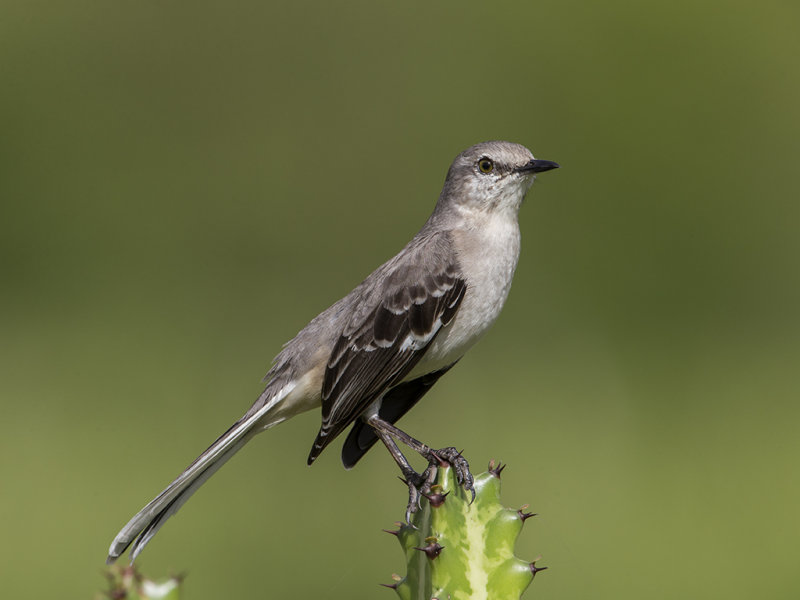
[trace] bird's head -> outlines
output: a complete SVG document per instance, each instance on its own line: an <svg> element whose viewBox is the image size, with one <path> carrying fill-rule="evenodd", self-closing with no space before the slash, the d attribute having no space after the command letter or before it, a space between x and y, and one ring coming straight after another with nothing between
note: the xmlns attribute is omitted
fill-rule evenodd
<svg viewBox="0 0 800 600"><path fill-rule="evenodd" d="M519 144L503 141L491 141L474 145L457 156L450 167L439 202L440 205L454 205L470 210L508 210L517 211L538 173L560 167L551 161L534 158L530 150Z"/></svg>

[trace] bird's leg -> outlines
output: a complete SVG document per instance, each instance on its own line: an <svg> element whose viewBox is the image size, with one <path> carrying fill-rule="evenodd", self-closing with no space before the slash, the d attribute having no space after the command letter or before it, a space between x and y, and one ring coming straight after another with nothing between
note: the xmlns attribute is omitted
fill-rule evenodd
<svg viewBox="0 0 800 600"><path fill-rule="evenodd" d="M420 494L425 492L429 489L432 482L429 471L430 467L422 474L418 474L411 466L406 458L399 449L391 435L383 431L376 429L375 432L387 448L403 473L404 481L408 487L409 491L409 499L406 511L406 521L411 524L411 515L419 509Z"/></svg>
<svg viewBox="0 0 800 600"><path fill-rule="evenodd" d="M453 447L448 447L437 450L433 449L377 416L371 416L367 422L384 442L389 447L384 437L390 439L398 454L402 456L394 443L394 437L423 456L428 462L428 466L420 477L423 481L422 493L426 493L436 475L436 469L440 466L451 466L454 470L457 481L465 490L471 492L473 501L475 497L474 482L467 460ZM404 456L405 465L409 465ZM402 470L403 465L398 461ZM396 461L398 460L393 452Z"/></svg>

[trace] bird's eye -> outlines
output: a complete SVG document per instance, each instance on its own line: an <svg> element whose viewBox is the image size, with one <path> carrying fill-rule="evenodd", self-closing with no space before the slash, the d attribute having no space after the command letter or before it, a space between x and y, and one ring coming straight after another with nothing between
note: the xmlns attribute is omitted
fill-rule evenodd
<svg viewBox="0 0 800 600"><path fill-rule="evenodd" d="M478 167L481 172L487 174L493 171L494 166L493 161L487 158L481 158L478 162Z"/></svg>

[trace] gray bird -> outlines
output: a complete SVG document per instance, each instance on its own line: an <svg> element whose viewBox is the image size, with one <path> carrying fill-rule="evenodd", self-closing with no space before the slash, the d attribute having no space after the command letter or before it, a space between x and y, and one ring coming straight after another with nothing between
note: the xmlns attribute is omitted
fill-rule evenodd
<svg viewBox="0 0 800 600"><path fill-rule="evenodd" d="M437 465L452 464L460 485L472 491L472 477L466 460L453 448L433 450L393 425L477 342L496 319L509 293L520 250L519 208L537 173L558 168L556 163L535 158L527 148L514 143L495 141L478 144L459 154L451 165L433 214L410 242L393 258L378 268L350 293L312 320L276 357L266 377L266 389L246 413L123 527L110 546L107 562L112 563L132 544L131 563L168 519L218 469L257 434L299 413L322 406L322 423L307 460L310 465L336 436L352 425L342 449L342 461L349 470L380 438L400 467L410 491L406 518L416 509L419 496L430 485ZM421 454L430 465L421 475L415 472L397 446L396 439Z"/></svg>

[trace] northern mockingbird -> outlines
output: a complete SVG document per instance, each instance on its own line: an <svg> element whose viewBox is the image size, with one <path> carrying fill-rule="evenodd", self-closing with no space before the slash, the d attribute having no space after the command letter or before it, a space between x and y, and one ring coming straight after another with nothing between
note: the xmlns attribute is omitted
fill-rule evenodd
<svg viewBox="0 0 800 600"><path fill-rule="evenodd" d="M266 389L246 413L123 527L110 546L107 563L115 561L132 543L131 562L167 520L218 469L255 435L299 413L322 406L322 423L307 460L310 465L339 434L352 425L342 449L342 461L349 470L380 438L400 467L410 491L406 518L416 509L420 492L430 485L437 464L452 464L460 484L472 491L472 479L467 462L454 448L434 450L398 429L393 425L450 369L496 320L509 292L520 249L518 210L537 173L557 168L557 163L535 158L525 146L497 140L475 145L455 157L432 215L410 242L393 258L373 272L349 294L316 317L282 348L267 375ZM416 473L398 448L397 439L422 455L430 465L423 474Z"/></svg>

